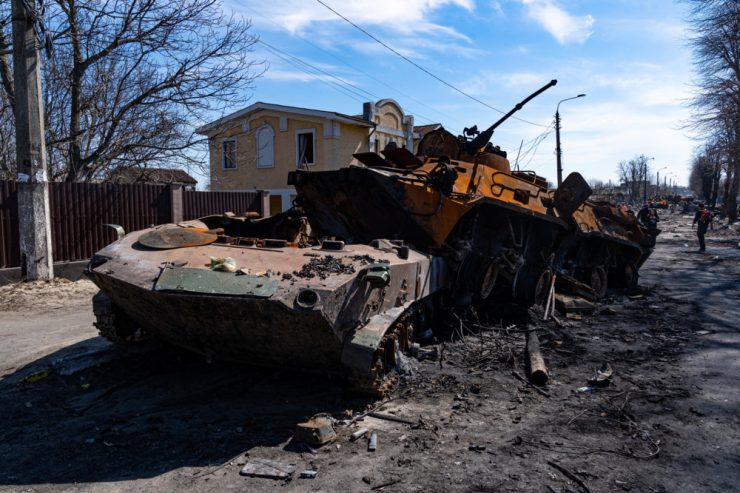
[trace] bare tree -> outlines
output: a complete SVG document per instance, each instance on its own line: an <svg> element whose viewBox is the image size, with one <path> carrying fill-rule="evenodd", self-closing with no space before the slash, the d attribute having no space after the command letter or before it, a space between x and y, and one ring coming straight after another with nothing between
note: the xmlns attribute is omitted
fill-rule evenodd
<svg viewBox="0 0 740 493"><path fill-rule="evenodd" d="M737 195L740 188L740 4L735 0L684 0L691 6L690 19L694 34L692 41L696 70L698 75L696 83L698 91L693 101L693 124L711 141L715 143L714 148L721 153L719 158L723 163L726 187L724 207L731 221L737 220Z"/></svg>
<svg viewBox="0 0 740 493"><path fill-rule="evenodd" d="M46 59L43 70L47 140L50 168L55 179L82 181L103 178L116 168L145 167L151 162L159 166L201 162L194 150L198 144L205 144L194 132L194 127L237 102L242 105L262 67L250 58L256 38L250 34L250 23L225 16L219 0L52 0L44 20L53 40L53 55ZM6 84L4 74L10 70L5 59L0 55L0 77L6 101L12 104L12 85ZM0 28L0 53L5 39ZM7 13L0 11L0 20Z"/></svg>
<svg viewBox="0 0 740 493"><path fill-rule="evenodd" d="M623 187L627 189L629 202L633 203L641 201L643 197L647 195L647 184L651 171L649 164L650 159L643 155L639 155L628 161L621 161L618 165L618 175Z"/></svg>

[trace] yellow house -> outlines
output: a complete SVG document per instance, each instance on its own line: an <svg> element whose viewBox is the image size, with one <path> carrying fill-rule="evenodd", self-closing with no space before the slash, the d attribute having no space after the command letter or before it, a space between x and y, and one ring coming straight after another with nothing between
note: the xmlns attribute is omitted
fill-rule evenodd
<svg viewBox="0 0 740 493"><path fill-rule="evenodd" d="M357 163L352 154L361 152L380 151L391 142L413 151L415 142L421 137L414 129L414 116L405 114L399 104L390 99L363 103L363 114L353 116L335 112L258 102L199 128L197 132L209 138L211 190L225 191L266 190L269 194L271 215L291 207L296 191L287 185L288 172L297 169L330 170Z"/></svg>

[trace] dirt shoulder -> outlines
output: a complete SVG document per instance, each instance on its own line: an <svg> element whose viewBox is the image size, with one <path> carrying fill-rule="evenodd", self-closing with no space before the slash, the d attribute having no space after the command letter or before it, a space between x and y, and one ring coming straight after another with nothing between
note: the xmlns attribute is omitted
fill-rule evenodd
<svg viewBox="0 0 740 493"><path fill-rule="evenodd" d="M58 329L81 341L39 354L33 343L55 326L49 315L31 312L1 325L0 333L7 345L0 357L32 358L0 378L0 489L10 491L140 491L163 490L218 491L237 488L252 491L571 491L731 491L740 481L740 401L735 384L740 374L740 332L736 321L740 304L740 251L730 241L709 241L707 255L693 253L696 243L688 220L675 216L666 218L656 251L641 271L641 294L612 293L595 314L580 321L535 324L551 374L545 397L511 375L512 368L523 374L524 323L492 313L462 313L459 329L467 335L438 346L442 359L409 362L415 370L403 379L390 400L379 411L412 421L408 424L369 417L350 425L348 417L383 403L350 394L342 384L307 375L214 363L175 349L151 345L131 353L99 342L82 317L77 325ZM290 443L295 423L321 412L335 416L339 441L314 451ZM317 478L282 481L242 477L237 472L249 458L266 458L319 470ZM616 373L607 387L582 391L597 368L608 361ZM378 432L378 451L368 452L365 440L349 441L349 434L362 426ZM23 378L48 368L48 376L31 383ZM83 305L67 312L81 318L91 307ZM86 364L64 366L65 358Z"/></svg>

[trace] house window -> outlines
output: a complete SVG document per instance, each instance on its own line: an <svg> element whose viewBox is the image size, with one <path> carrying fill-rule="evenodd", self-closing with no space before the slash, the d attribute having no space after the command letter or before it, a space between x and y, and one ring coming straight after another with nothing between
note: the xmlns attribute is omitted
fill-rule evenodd
<svg viewBox="0 0 740 493"><path fill-rule="evenodd" d="M274 131L270 125L265 124L258 128L256 132L256 163L258 168L270 168L274 166Z"/></svg>
<svg viewBox="0 0 740 493"><path fill-rule="evenodd" d="M236 146L236 140L234 139L222 140L222 165L223 169L237 169Z"/></svg>
<svg viewBox="0 0 740 493"><path fill-rule="evenodd" d="M297 165L299 169L304 168L308 165L312 165L315 164L315 129L307 129L305 130L297 130L296 135Z"/></svg>

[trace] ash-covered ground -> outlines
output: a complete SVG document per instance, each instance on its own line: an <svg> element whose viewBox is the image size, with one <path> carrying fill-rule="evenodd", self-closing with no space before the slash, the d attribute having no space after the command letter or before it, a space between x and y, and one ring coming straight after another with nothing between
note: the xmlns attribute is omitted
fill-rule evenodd
<svg viewBox="0 0 740 493"><path fill-rule="evenodd" d="M408 360L410 370L386 401L354 396L343 383L291 372L206 362L202 357L150 342L131 352L114 347L94 335L88 286L39 289L27 296L19 286L2 291L0 332L0 490L7 491L471 491L596 492L607 491L734 491L740 483L740 397L735 387L740 374L740 260L737 235L723 230L709 236L707 253L699 255L688 216L668 215L660 225L663 231L654 254L641 271L640 292L611 292L594 314L560 324L523 313L450 313L447 340L424 348L438 357ZM321 412L334 417L338 441L314 450L290 443L295 424ZM249 458L270 459L318 471L316 478L287 481L241 477L238 471ZM537 331L551 376L545 392L539 392L512 374L525 375L523 352L526 330ZM366 440L349 441L350 434L362 426L378 433L378 449L369 453ZM614 369L610 384L602 387L588 386L595 371L607 362ZM353 419L372 409L384 416Z"/></svg>

